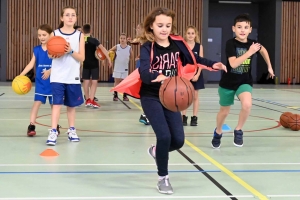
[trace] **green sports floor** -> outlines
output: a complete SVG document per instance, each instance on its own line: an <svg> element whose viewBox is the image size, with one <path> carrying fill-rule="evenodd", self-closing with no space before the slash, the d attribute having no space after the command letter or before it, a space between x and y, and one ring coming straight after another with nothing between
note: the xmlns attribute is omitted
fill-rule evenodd
<svg viewBox="0 0 300 200"><path fill-rule="evenodd" d="M27 137L26 133L31 109L33 103L34 89L26 95L20 96L15 94L11 89L11 83L0 83L0 122L1 126L0 139L0 200L58 200L73 199L77 200L102 199L211 199L273 199L277 200L300 199L300 131L292 131L281 126L279 122L280 115L287 111L300 114L300 85L255 85L253 92L253 105L251 114L244 128L244 147L238 148L233 145L233 130L237 123L240 104L237 98L225 123L231 129L224 132L221 149L212 149L210 144L215 126L215 120L219 107L218 103L217 84L207 84L206 89L200 91L200 108L197 127L184 126L186 139L185 144L181 150L170 153L169 166L170 181L174 190L174 195L165 195L158 193L156 188L157 180L156 166L154 161L147 153L147 148L156 142L155 136L151 127L141 124L138 120L142 112L139 100L130 98L129 102L112 102L112 95L109 91L112 85L100 83L96 94L102 107L98 109L87 108L83 105L77 108L76 119L77 133L82 140L78 143L69 142L65 133L68 127L66 108L63 107L59 124L63 127L56 146L50 147L45 144L51 122L51 110L49 104L42 105L38 115L35 137ZM56 156L39 156L48 148L60 154ZM191 108L188 113L189 118L192 113Z"/></svg>

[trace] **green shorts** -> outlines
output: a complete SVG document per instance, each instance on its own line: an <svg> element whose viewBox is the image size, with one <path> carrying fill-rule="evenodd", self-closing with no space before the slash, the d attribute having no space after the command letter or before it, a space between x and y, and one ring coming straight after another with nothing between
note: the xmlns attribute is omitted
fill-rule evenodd
<svg viewBox="0 0 300 200"><path fill-rule="evenodd" d="M218 92L220 97L219 104L222 106L230 106L234 104L234 95L236 95L238 97L241 93L245 92L249 92L252 93L252 87L248 84L243 84L242 86L241 84L237 90L231 90L220 87L219 86Z"/></svg>

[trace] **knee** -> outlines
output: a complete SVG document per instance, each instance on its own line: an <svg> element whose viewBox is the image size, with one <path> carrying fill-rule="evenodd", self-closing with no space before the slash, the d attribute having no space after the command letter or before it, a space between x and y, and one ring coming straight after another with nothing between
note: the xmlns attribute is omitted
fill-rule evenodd
<svg viewBox="0 0 300 200"><path fill-rule="evenodd" d="M230 111L230 109L226 107L224 108L221 107L220 112L219 113L224 116L228 116L228 115Z"/></svg>
<svg viewBox="0 0 300 200"><path fill-rule="evenodd" d="M178 137L174 139L172 139L172 145L171 143L172 149L176 150L181 148L182 146L183 148L184 142L184 136L182 137Z"/></svg>
<svg viewBox="0 0 300 200"><path fill-rule="evenodd" d="M252 106L251 102L244 102L242 105L242 110L249 112L250 112Z"/></svg>
<svg viewBox="0 0 300 200"><path fill-rule="evenodd" d="M176 149L181 149L179 148L183 147L184 143L184 139L181 139L177 141L176 142L174 145L175 150Z"/></svg>
<svg viewBox="0 0 300 200"><path fill-rule="evenodd" d="M166 134L162 135L161 135L157 137L157 142L161 143L161 144L169 146L171 141L171 136Z"/></svg>

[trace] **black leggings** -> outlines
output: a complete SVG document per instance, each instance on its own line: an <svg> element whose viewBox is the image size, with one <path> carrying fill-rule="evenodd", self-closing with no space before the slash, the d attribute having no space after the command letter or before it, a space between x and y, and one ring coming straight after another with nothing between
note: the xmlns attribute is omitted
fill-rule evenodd
<svg viewBox="0 0 300 200"><path fill-rule="evenodd" d="M158 171L158 176L164 176L168 175L168 164L169 152L175 150L179 149L183 146L184 142L184 133L182 121L181 114L180 112L173 112L167 109L163 106L158 98L152 97L141 97L141 101L142 107L156 135L157 140L156 149L156 160Z"/></svg>

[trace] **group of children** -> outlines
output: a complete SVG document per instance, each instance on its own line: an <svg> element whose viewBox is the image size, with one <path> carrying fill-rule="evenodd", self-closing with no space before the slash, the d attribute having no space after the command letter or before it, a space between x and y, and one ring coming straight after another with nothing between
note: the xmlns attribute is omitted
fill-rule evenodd
<svg viewBox="0 0 300 200"><path fill-rule="evenodd" d="M161 82L172 76L177 76L179 71L186 66L195 66L194 74L191 80L195 89L195 96L190 126L197 126L197 114L199 105L198 90L205 88L201 70L209 68L224 71L219 84L220 110L217 115L216 126L211 143L213 148L221 148L222 126L234 102L235 94L239 99L242 106L239 117L238 123L234 130L234 146L243 147L243 133L242 129L251 110L252 89L251 62L254 54L260 52L267 64L270 77L275 77L266 48L256 41L247 38L252 29L252 22L248 15L244 14L235 17L232 29L236 36L228 40L226 44L226 53L227 61L226 66L221 63L203 58L203 49L200 44L198 30L193 26L187 27L184 38L174 36L176 29L174 22L175 12L166 8L155 8L145 19L143 24L137 25L141 31L137 33L138 37L133 40L129 39L130 43L140 45L140 55L135 58L139 73L140 87L129 89L137 90L145 114L141 115L150 123L156 135L156 145L151 145L148 150L149 155L155 160L158 171L158 179L157 188L160 193L172 194L173 190L169 179L168 168L169 152L179 149L184 145L184 131L183 126L187 125L186 111L181 112L173 112L165 108L159 100L159 90ZM46 25L39 26L38 35L41 45L35 47L32 59L20 75L25 75L36 64L36 81L35 102L32 108L30 130L33 128L39 106L48 98L52 105L52 126L47 141L47 145L55 145L59 133L58 124L61 105L66 105L69 125L68 134L69 141L79 142L75 127L75 107L83 103L79 73L80 63L84 61L84 65L92 66L92 59L85 56L89 48L85 48L85 42L92 46L102 48L99 41L94 40L88 35L84 36L73 28L77 18L76 10L72 7L65 7L60 15L62 23L59 29L52 31L50 27ZM128 61L133 58L132 48L127 44L126 35L121 34L120 43L112 48L116 53L114 76L117 84L128 76ZM68 42L65 55L61 57L52 56L48 59L46 44L49 38L55 34L64 37ZM83 72L84 80L95 80L98 76L94 76L93 67ZM95 96L86 94L87 102L92 100ZM122 65L121 60L126 60L127 68ZM116 90L113 99L118 99ZM84 88L88 87L88 83L84 83ZM123 100L128 100L125 93ZM83 29L84 34L89 34ZM31 131L27 135L33 135ZM197 66L194 61L201 65Z"/></svg>

